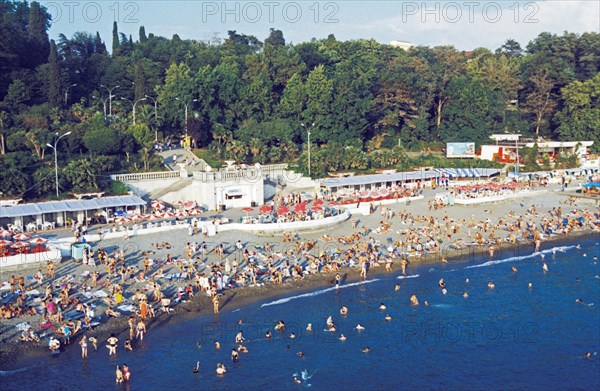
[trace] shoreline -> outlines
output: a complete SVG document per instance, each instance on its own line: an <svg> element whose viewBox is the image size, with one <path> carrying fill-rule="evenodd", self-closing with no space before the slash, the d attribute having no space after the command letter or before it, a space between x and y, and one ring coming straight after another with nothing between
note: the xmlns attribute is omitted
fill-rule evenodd
<svg viewBox="0 0 600 391"><path fill-rule="evenodd" d="M248 286L222 291L220 310L228 311L272 298L310 292L318 288L332 286L330 282L336 272L322 273L308 275L300 280L290 280L281 285L269 283L256 287ZM207 295L201 295L178 305L168 314L158 310L156 317L148 319L146 325L148 331L171 324L185 321L197 317L212 314L212 301ZM49 357L48 347L42 342L25 344L18 341L12 341L8 338L2 338L0 349L0 370L16 370L22 362L40 357ZM483 260L487 253L487 245L481 246L469 246L460 250L444 250L409 261L408 275L410 275L411 267L432 264L441 264L441 256L447 257L449 267L453 261L469 262L478 259ZM113 332L117 337L128 333L127 315L123 314L119 319L113 318L95 327L92 332L87 332L86 335L97 337L100 349L105 341ZM505 242L496 247L495 260L507 258L504 253L510 252L512 256L523 256L533 253L533 245L529 239L513 244ZM542 242L542 249L576 241L598 238L597 232L587 230L573 232L568 235L560 235L548 238ZM344 269L342 273L345 283L360 281L360 269L356 267ZM398 262L394 262L395 268L390 272L386 272L383 266L369 270L369 277L394 274L399 272ZM74 337L71 346L76 344L81 334ZM524 248L529 248L528 252L520 250Z"/></svg>

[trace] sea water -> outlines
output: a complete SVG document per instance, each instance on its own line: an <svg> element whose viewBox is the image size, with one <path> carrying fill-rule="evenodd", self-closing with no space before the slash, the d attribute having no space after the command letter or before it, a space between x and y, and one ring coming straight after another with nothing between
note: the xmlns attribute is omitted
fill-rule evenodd
<svg viewBox="0 0 600 391"><path fill-rule="evenodd" d="M411 267L409 277L400 276L398 272L374 277L362 282L295 293L237 308L226 305L218 317L205 316L151 330L142 343L134 345L134 352L126 352L120 345L117 358L109 358L103 342L96 353L90 346L89 358L84 362L76 345L56 357L24 361L17 372L0 372L0 388L6 390L69 389L121 389L144 390L191 389L294 390L308 388L316 390L449 389L600 389L600 265L593 258L600 250L598 241L586 240L578 250L575 245L557 246L538 253L517 256L503 252L492 259L475 259ZM242 329L250 353L240 353L240 362L233 364L230 358L236 333ZM128 385L115 386L115 368L123 362L131 368L132 378ZM333 317L337 332L325 331L327 316ZM216 363L224 363L228 370L224 376L216 376ZM282 334L273 329L278 320L285 320L286 330ZM409 306L410 294L416 294L420 306ZM437 283L443 277L448 293L443 294ZM339 315L341 305L349 309L348 315ZM196 362L200 363L199 374L191 371ZM550 272L542 271L542 261L547 263ZM358 322L366 328L362 332L355 329ZM264 335L269 329L273 336L268 341ZM306 332L307 323L312 323L313 332ZM339 340L341 332L348 338L344 343ZM221 349L215 350L214 341L220 341ZM496 285L494 289L487 288L490 281ZM583 356L590 351L591 361ZM382 302L387 310L378 309ZM368 345L370 352L361 352Z"/></svg>

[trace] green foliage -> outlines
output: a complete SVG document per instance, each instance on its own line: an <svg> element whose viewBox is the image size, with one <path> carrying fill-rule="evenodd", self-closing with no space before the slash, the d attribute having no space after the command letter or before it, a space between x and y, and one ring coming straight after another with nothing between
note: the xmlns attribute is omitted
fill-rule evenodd
<svg viewBox="0 0 600 391"><path fill-rule="evenodd" d="M113 180L112 182L111 180L111 185L110 192L115 195L124 195L128 194L129 190L129 188L122 182Z"/></svg>
<svg viewBox="0 0 600 391"><path fill-rule="evenodd" d="M96 127L87 131L83 137L83 142L85 146L91 153L105 155L109 155L117 153L121 150L123 138L115 129L107 127Z"/></svg>

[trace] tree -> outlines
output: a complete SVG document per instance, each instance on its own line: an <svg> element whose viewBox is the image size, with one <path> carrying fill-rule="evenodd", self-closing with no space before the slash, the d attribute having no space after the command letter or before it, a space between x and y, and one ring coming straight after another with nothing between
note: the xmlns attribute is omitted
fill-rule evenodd
<svg viewBox="0 0 600 391"><path fill-rule="evenodd" d="M497 48L496 54L503 54L510 58L513 57L521 57L523 53L523 50L520 45L519 42L513 39L507 39L503 45L498 49Z"/></svg>
<svg viewBox="0 0 600 391"><path fill-rule="evenodd" d="M120 42L117 21L113 21L112 38L112 56L115 57L119 54Z"/></svg>
<svg viewBox="0 0 600 391"><path fill-rule="evenodd" d="M600 150L600 117L600 73L593 78L584 82L576 81L562 89L562 95L564 99L564 106L561 112L557 114L556 119L559 124L558 133L561 139L567 141L581 140L582 141L594 140L593 149L597 151Z"/></svg>
<svg viewBox="0 0 600 391"><path fill-rule="evenodd" d="M545 69L541 69L530 77L530 81L533 85L533 91L527 95L525 104L528 111L534 115L534 124L536 137L539 137L540 128L545 122L545 116L551 112L555 108L556 104L552 94L552 91L555 85L548 73Z"/></svg>
<svg viewBox="0 0 600 391"><path fill-rule="evenodd" d="M48 101L52 107L56 107L60 106L62 102L61 83L61 78L60 61L58 55L55 41L51 39L50 44L50 54L48 60L49 66L48 79L47 84L48 82Z"/></svg>
<svg viewBox="0 0 600 391"><path fill-rule="evenodd" d="M32 68L46 62L49 56L50 46L47 32L50 22L50 17L45 8L41 6L38 2L35 1L30 3L28 29L29 51L27 55L27 61Z"/></svg>
<svg viewBox="0 0 600 391"><path fill-rule="evenodd" d="M11 108L16 110L25 103L30 100L31 96L30 94L30 90L27 86L23 81L19 79L15 79L10 85L6 96L4 102Z"/></svg>
<svg viewBox="0 0 600 391"><path fill-rule="evenodd" d="M281 30L275 30L274 28L270 28L270 32L269 36L265 39L264 43L266 47L266 45L270 45L274 47L285 47L285 40L283 34Z"/></svg>
<svg viewBox="0 0 600 391"><path fill-rule="evenodd" d="M10 118L9 114L5 111L0 111L0 154L5 156L6 152L5 137L6 133L9 128L10 124Z"/></svg>
<svg viewBox="0 0 600 391"><path fill-rule="evenodd" d="M171 129L176 131L179 135L184 127L184 120L185 104L188 104L188 111L193 108L193 80L189 66L183 62L179 64L173 64L167 69L164 84L157 87L158 101L162 103L160 107L161 116Z"/></svg>
<svg viewBox="0 0 600 391"><path fill-rule="evenodd" d="M135 92L134 101L142 99L147 95L148 89L146 84L146 80L142 66L139 62L134 65L134 94Z"/></svg>
<svg viewBox="0 0 600 391"><path fill-rule="evenodd" d="M89 161L84 159L72 160L66 165L63 171L71 187L75 191L98 190L98 185L96 180L97 172L93 164Z"/></svg>
<svg viewBox="0 0 600 391"><path fill-rule="evenodd" d="M306 104L307 94L299 74L295 73L290 79L285 87L282 97L276 109L276 111L280 118L291 118L299 122L301 121L301 116Z"/></svg>
<svg viewBox="0 0 600 391"><path fill-rule="evenodd" d="M146 31L145 33L145 28L144 26L140 26L139 31L139 42L142 43L143 43L147 41Z"/></svg>
<svg viewBox="0 0 600 391"><path fill-rule="evenodd" d="M326 77L324 67L321 65L314 68L310 73L307 79L306 84L307 101L305 110L302 117L306 125L310 127L312 132L314 130L313 142L318 141L325 142L329 140L329 132L332 124L331 111L331 105L333 89L333 82ZM316 125L312 127L313 122Z"/></svg>

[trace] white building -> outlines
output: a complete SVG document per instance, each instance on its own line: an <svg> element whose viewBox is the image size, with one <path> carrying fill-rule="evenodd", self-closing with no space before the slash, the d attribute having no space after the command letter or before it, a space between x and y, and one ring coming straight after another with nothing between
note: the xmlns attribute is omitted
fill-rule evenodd
<svg viewBox="0 0 600 391"><path fill-rule="evenodd" d="M225 171L211 172L194 172L191 190L195 196L194 199L202 206L210 210L220 209L224 207L224 209L256 206L264 204L264 180L261 170L256 170L248 169L229 172Z"/></svg>
<svg viewBox="0 0 600 391"><path fill-rule="evenodd" d="M390 46L397 47L402 49L407 50L414 46L414 45L408 42L402 41L394 40L389 43Z"/></svg>

